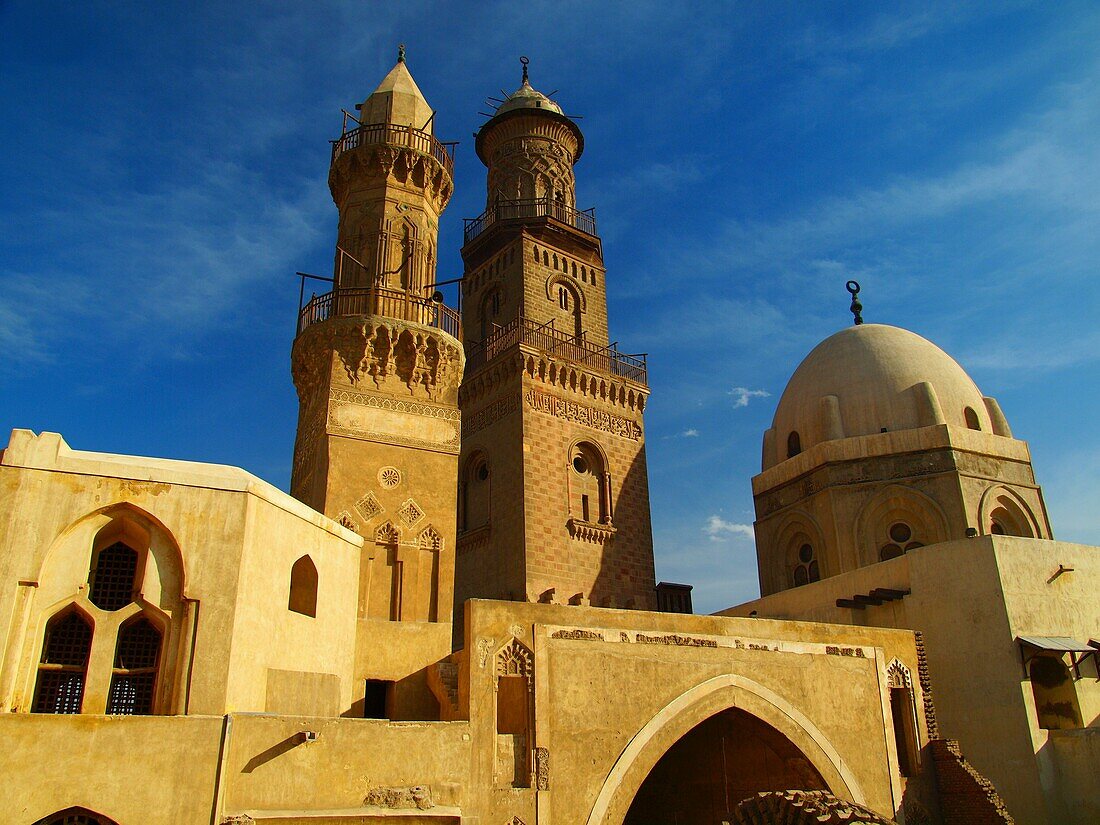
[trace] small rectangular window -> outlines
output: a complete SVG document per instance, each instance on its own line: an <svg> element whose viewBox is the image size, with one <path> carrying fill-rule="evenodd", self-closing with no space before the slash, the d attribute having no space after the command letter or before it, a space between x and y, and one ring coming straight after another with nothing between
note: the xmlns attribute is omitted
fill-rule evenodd
<svg viewBox="0 0 1100 825"><path fill-rule="evenodd" d="M582 495L582 517L585 522L590 521L589 510L589 499L588 495Z"/></svg>

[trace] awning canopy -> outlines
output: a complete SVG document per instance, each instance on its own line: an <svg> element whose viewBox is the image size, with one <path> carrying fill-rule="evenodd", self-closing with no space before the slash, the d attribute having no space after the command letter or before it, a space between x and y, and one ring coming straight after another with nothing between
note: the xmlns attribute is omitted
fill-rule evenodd
<svg viewBox="0 0 1100 825"><path fill-rule="evenodd" d="M1100 644L1092 640L1085 643L1069 637L1018 636L1016 640L1020 645L1021 660L1024 670L1024 679L1029 678L1028 664L1033 659L1045 652L1054 653L1060 658L1068 653L1075 680L1081 678L1080 667L1090 656L1096 657L1100 652Z"/></svg>
<svg viewBox="0 0 1100 825"><path fill-rule="evenodd" d="M1016 640L1024 645L1041 650L1065 653L1070 652L1087 653L1094 652L1096 648L1085 642L1079 641L1069 637L1043 637L1035 636L1031 637L1021 636Z"/></svg>

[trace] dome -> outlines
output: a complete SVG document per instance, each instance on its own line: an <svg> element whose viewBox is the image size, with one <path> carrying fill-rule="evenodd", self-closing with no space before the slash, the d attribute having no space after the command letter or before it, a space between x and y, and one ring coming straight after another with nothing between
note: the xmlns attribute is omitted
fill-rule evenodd
<svg viewBox="0 0 1100 825"><path fill-rule="evenodd" d="M986 399L960 365L939 347L913 332L887 325L865 324L845 328L820 343L797 367L780 400L764 447L763 464L764 470L821 442L942 424L1009 435L1006 424L994 399Z"/></svg>
<svg viewBox="0 0 1100 825"><path fill-rule="evenodd" d="M533 88L529 82L526 58L522 58L523 68L521 86L499 105L493 114L475 134L475 150L481 160L488 165L488 159L485 153L485 142L489 133L502 123L516 118L523 121L525 115L534 115L554 121L566 127L576 141L575 149L569 148L574 163L582 156L584 148L583 135L574 121L565 115L560 105L544 94Z"/></svg>
<svg viewBox="0 0 1100 825"><path fill-rule="evenodd" d="M525 76L520 88L507 98L495 112L495 117L517 109L540 109L547 110L559 115L563 114L561 107L547 96L534 89Z"/></svg>

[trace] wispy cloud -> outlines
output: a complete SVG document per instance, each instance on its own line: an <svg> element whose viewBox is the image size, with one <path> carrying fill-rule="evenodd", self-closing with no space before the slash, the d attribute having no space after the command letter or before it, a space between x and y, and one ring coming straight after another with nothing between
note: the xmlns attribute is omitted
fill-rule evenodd
<svg viewBox="0 0 1100 825"><path fill-rule="evenodd" d="M680 437L691 438L698 437L700 433L697 429L693 428L689 428L680 433Z"/></svg>
<svg viewBox="0 0 1100 825"><path fill-rule="evenodd" d="M759 389L755 390L742 387L735 387L727 393L734 398L733 406L735 409L740 408L747 407L752 398L762 398L771 397L768 391Z"/></svg>
<svg viewBox="0 0 1100 825"><path fill-rule="evenodd" d="M741 538L754 539L755 534L751 524L731 522L712 514L707 520L703 530L712 541L719 542L732 538Z"/></svg>

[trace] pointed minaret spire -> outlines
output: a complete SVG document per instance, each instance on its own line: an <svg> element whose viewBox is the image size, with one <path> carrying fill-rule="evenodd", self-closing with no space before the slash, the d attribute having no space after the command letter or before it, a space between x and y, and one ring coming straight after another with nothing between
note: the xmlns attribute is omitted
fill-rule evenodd
<svg viewBox="0 0 1100 825"><path fill-rule="evenodd" d="M862 316L862 311L863 307L858 297L860 290L860 286L858 282L850 279L846 284L846 288L852 297L852 301L849 309L853 313L855 325L860 325L864 323Z"/></svg>

